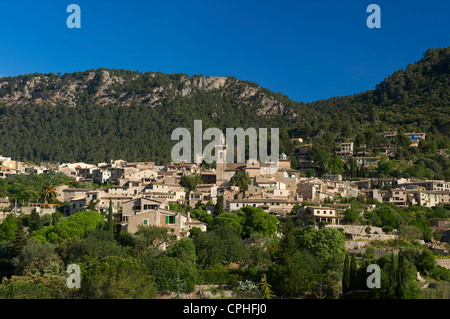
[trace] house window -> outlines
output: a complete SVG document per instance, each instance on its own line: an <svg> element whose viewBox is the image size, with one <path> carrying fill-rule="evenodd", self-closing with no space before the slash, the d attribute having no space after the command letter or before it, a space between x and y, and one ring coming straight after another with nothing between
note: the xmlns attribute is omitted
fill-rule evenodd
<svg viewBox="0 0 450 319"><path fill-rule="evenodd" d="M166 224L175 224L176 218L176 216L166 216Z"/></svg>
<svg viewBox="0 0 450 319"><path fill-rule="evenodd" d="M148 220L146 219L143 220L143 225L147 225L148 224Z"/></svg>

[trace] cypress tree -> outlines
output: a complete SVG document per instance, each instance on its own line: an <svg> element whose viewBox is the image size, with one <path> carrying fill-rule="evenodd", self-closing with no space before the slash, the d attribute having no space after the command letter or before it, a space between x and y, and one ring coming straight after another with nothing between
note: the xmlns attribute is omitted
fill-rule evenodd
<svg viewBox="0 0 450 319"><path fill-rule="evenodd" d="M348 253L347 253L345 257L344 264L343 272L342 289L344 294L350 291L350 261Z"/></svg>
<svg viewBox="0 0 450 319"><path fill-rule="evenodd" d="M42 222L39 213L37 213L36 209L33 209L33 210L30 215L30 231L34 231L38 230L42 228Z"/></svg>
<svg viewBox="0 0 450 319"><path fill-rule="evenodd" d="M350 263L350 271L349 290L351 291L356 290L358 287L358 277L356 259L355 254L352 254L351 260Z"/></svg>
<svg viewBox="0 0 450 319"><path fill-rule="evenodd" d="M396 296L399 299L403 299L405 298L406 288L406 269L405 258L403 250L399 252L398 259L397 277Z"/></svg>
<svg viewBox="0 0 450 319"><path fill-rule="evenodd" d="M114 234L114 230L113 215L113 206L112 201L110 198L108 214L107 227L107 231L112 234Z"/></svg>
<svg viewBox="0 0 450 319"><path fill-rule="evenodd" d="M23 226L20 218L18 218L17 221L17 230L15 234L15 237L12 244L11 248L12 256L15 257L19 255L26 244L27 240Z"/></svg>
<svg viewBox="0 0 450 319"><path fill-rule="evenodd" d="M395 256L393 252L391 255L391 263L389 271L389 281L388 285L387 298L394 299L396 296L397 278L396 273L395 260Z"/></svg>
<svg viewBox="0 0 450 319"><path fill-rule="evenodd" d="M218 196L217 200L217 204L215 206L214 212L214 216L217 216L223 213L224 213L223 204L223 200L224 200L223 196Z"/></svg>

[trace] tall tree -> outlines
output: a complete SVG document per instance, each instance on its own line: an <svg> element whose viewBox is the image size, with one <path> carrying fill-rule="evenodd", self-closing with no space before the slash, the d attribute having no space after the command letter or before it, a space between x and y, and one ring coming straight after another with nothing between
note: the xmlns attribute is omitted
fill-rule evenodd
<svg viewBox="0 0 450 319"><path fill-rule="evenodd" d="M358 272L355 254L352 254L350 264L350 270L349 275L350 273L349 284L349 290L352 291L358 289Z"/></svg>
<svg viewBox="0 0 450 319"><path fill-rule="evenodd" d="M44 203L49 203L56 199L57 195L57 193L52 184L46 184L41 191L41 198Z"/></svg>
<svg viewBox="0 0 450 319"><path fill-rule="evenodd" d="M214 213L213 211L214 216L217 216L225 212L223 206L224 201L224 197L221 195L217 197L217 202L215 206Z"/></svg>
<svg viewBox="0 0 450 319"><path fill-rule="evenodd" d="M42 228L42 221L40 216L36 209L33 209L30 215L30 225L29 230L31 231L29 232L38 230Z"/></svg>
<svg viewBox="0 0 450 319"><path fill-rule="evenodd" d="M350 291L350 259L348 253L347 253L345 257L344 263L343 274L342 285L342 289L344 294Z"/></svg>
<svg viewBox="0 0 450 319"><path fill-rule="evenodd" d="M113 204L111 198L109 202L108 217L107 224L106 224L108 232L111 234L115 233L114 232L114 228L113 211Z"/></svg>
<svg viewBox="0 0 450 319"><path fill-rule="evenodd" d="M399 299L403 299L405 298L406 288L406 273L405 254L403 250L401 250L398 255L398 261L397 276L396 297Z"/></svg>
<svg viewBox="0 0 450 319"><path fill-rule="evenodd" d="M397 279L397 275L395 261L395 257L394 253L391 253L391 261L389 271L389 280L387 292L387 298L392 299L396 298Z"/></svg>
<svg viewBox="0 0 450 319"><path fill-rule="evenodd" d="M17 230L15 234L15 238L14 238L11 249L12 249L12 255L14 256L18 256L26 244L27 240L21 219L17 219Z"/></svg>

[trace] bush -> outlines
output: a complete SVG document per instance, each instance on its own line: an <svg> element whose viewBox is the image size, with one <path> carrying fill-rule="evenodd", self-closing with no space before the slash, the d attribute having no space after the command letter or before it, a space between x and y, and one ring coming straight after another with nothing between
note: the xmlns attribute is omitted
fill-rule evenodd
<svg viewBox="0 0 450 319"><path fill-rule="evenodd" d="M438 283L438 284L436 288L427 288L421 291L419 298L424 299L450 299L450 283L446 282Z"/></svg>
<svg viewBox="0 0 450 319"><path fill-rule="evenodd" d="M206 285L215 284L229 284L234 281L235 281L239 280L237 278L233 278L232 274L228 271L224 269L222 270L198 270L197 273L198 277L197 278L197 284L201 285L202 284L208 284Z"/></svg>
<svg viewBox="0 0 450 319"><path fill-rule="evenodd" d="M429 274L431 278L441 281L450 281L450 270L440 266L435 266Z"/></svg>
<svg viewBox="0 0 450 319"><path fill-rule="evenodd" d="M433 234L433 238L438 241L440 241L442 238L442 234L439 232L434 232Z"/></svg>
<svg viewBox="0 0 450 319"><path fill-rule="evenodd" d="M71 237L80 237L88 230L92 230L102 228L104 224L104 217L99 213L95 211L91 211L87 210L78 212L66 219L58 223L54 226L48 226L36 231L32 232L30 237L42 241L47 241L53 243L59 243Z"/></svg>
<svg viewBox="0 0 450 319"><path fill-rule="evenodd" d="M368 259L374 259L376 256L376 251L374 247L372 246L368 246L365 251L365 258Z"/></svg>
<svg viewBox="0 0 450 319"><path fill-rule="evenodd" d="M197 281L197 272L194 265L188 261L183 261L177 258L169 257L160 257L152 260L146 264L148 268L148 273L154 277L155 277L155 285L159 290L170 291L193 292L195 289L195 285Z"/></svg>
<svg viewBox="0 0 450 319"><path fill-rule="evenodd" d="M50 299L50 293L48 288L41 284L36 284L28 282L16 282L6 285L0 285L0 299Z"/></svg>
<svg viewBox="0 0 450 319"><path fill-rule="evenodd" d="M82 272L81 289L82 297L89 299L148 299L156 296L157 291L154 287L154 278L146 273L148 268L133 258L124 259L119 257L107 257L89 266Z"/></svg>
<svg viewBox="0 0 450 319"><path fill-rule="evenodd" d="M382 231L385 233L390 233L394 230L393 229L391 226L387 225L386 225L382 227Z"/></svg>

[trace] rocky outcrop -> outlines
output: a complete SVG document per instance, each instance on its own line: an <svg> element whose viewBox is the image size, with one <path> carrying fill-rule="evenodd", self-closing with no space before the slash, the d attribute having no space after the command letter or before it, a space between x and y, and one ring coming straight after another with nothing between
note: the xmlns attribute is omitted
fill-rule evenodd
<svg viewBox="0 0 450 319"><path fill-rule="evenodd" d="M64 74L32 74L15 77L0 78L0 104L11 106L17 104L27 105L74 106L84 103L99 105L116 105L129 106L133 104L147 105L151 107L156 107L176 98L176 97L189 98L197 93L208 92L232 101L235 105L245 105L254 110L256 114L264 116L280 115L297 116L293 110L285 105L273 94L267 90L259 88L257 84L222 76L189 76L185 74L176 74L170 75L150 72L144 73L133 71L102 69Z"/></svg>

